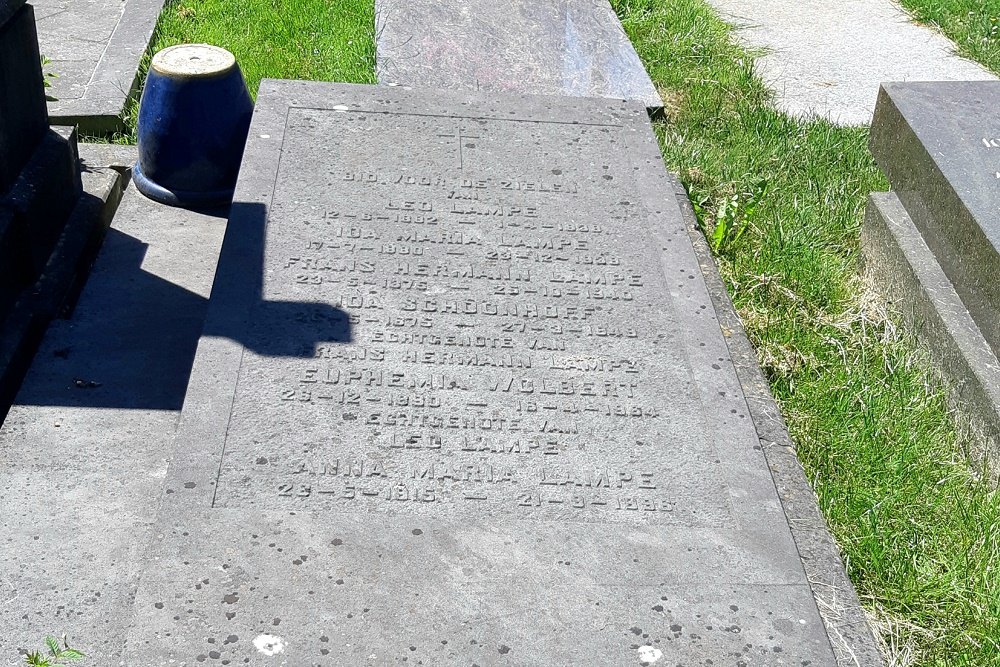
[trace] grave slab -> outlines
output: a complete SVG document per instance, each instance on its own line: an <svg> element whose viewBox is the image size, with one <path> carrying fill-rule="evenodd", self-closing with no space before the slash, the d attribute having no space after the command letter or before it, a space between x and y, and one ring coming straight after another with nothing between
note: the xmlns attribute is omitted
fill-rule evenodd
<svg viewBox="0 0 1000 667"><path fill-rule="evenodd" d="M394 88L268 81L263 83L170 465L125 652L126 663L341 664L625 664L656 660L700 664L837 665L712 299L643 105L590 99L417 92Z"/></svg>
<svg viewBox="0 0 1000 667"><path fill-rule="evenodd" d="M46 93L54 99L48 105L50 119L53 124L78 124L83 132L98 134L120 129L127 100L136 90L139 83L137 76L140 60L148 45L164 0L34 0L40 52L51 61L46 70L56 75Z"/></svg>
<svg viewBox="0 0 1000 667"><path fill-rule="evenodd" d="M53 321L0 432L0 628L0 665L22 664L19 649L39 649L45 635L67 633L71 644L86 652L88 665L122 665L122 648L168 462L170 446L178 419L225 226L224 213L206 214L156 205L129 186L71 317ZM81 145L85 182L119 177L115 170L135 163L135 148Z"/></svg>
<svg viewBox="0 0 1000 667"><path fill-rule="evenodd" d="M607 0L521 0L500 3L480 0L376 0L377 74L379 83L417 87L617 98L640 101L654 114L662 112L663 102Z"/></svg>
<svg viewBox="0 0 1000 667"><path fill-rule="evenodd" d="M870 149L905 209L996 355L1000 349L1000 218L997 185L1000 180L1000 119L995 112L1000 100L1000 81L982 82L889 83L882 86L870 137Z"/></svg>

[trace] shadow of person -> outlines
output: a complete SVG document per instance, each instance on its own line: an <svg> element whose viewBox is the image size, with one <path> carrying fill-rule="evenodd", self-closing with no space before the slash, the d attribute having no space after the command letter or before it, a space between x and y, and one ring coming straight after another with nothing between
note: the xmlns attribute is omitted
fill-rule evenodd
<svg viewBox="0 0 1000 667"><path fill-rule="evenodd" d="M266 269L265 260L267 210L263 204L234 202L230 213L227 231L219 261L212 293L210 311L203 335L230 338L261 356L311 358L319 344L350 343L353 337L348 313L325 302L271 301L263 299L263 282Z"/></svg>

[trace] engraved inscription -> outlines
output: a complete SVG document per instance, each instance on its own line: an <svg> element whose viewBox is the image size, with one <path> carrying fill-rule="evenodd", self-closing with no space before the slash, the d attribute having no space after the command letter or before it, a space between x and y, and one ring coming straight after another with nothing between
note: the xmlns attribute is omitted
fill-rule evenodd
<svg viewBox="0 0 1000 667"><path fill-rule="evenodd" d="M684 355L680 352L671 296L655 246L640 232L643 218L617 127L424 116L394 118L293 108L287 122L285 154L312 156L305 167L280 164L265 248L264 301L319 304L267 334L299 340L307 355L272 357L247 344L215 499L218 506L256 505L266 509L319 512L345 510L401 512L418 507L448 515L502 515L522 519L719 525L730 521L725 484ZM351 326L348 340L325 337L332 310ZM379 145L394 150L369 153L358 148ZM301 168L318 176L302 185Z"/></svg>

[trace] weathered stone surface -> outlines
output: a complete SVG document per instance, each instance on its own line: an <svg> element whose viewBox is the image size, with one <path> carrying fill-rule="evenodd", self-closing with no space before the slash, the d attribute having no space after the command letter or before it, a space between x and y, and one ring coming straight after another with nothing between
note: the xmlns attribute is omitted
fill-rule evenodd
<svg viewBox="0 0 1000 667"><path fill-rule="evenodd" d="M995 111L1000 104L1000 82L939 82L931 83L887 83L881 88L870 140L871 150L903 205L996 355L1000 348L1000 197L996 188L1000 178L1000 118Z"/></svg>
<svg viewBox="0 0 1000 667"><path fill-rule="evenodd" d="M422 87L617 98L641 101L653 114L662 110L663 104L644 67L607 0L519 0L508 2L477 0L376 0L377 70L379 83Z"/></svg>
<svg viewBox="0 0 1000 667"><path fill-rule="evenodd" d="M18 177L24 165L28 162L48 127L33 13L31 6L9 1L0 4L0 198L4 195Z"/></svg>
<svg viewBox="0 0 1000 667"><path fill-rule="evenodd" d="M835 665L835 660L672 188L642 105L579 99L417 93L393 88L264 82L169 471L125 657L126 663L213 660L264 666L276 650L289 665L373 664L625 664L661 654L671 662Z"/></svg>
<svg viewBox="0 0 1000 667"><path fill-rule="evenodd" d="M38 642L48 634L67 633L71 643L86 652L90 665L119 665L137 582L145 567L144 556L168 464L170 447L203 319L225 222L224 214L211 215L156 205L129 187L71 319L57 319L51 326L0 433L0 628L0 664L15 663L18 648L41 648ZM109 147L80 146L88 171L83 177L89 193L102 181L119 178L109 167L134 164L135 148L109 155ZM141 661L127 665L158 666L156 661Z"/></svg>
<svg viewBox="0 0 1000 667"><path fill-rule="evenodd" d="M84 132L106 132L118 129L127 99L136 89L139 62L149 42L164 0L32 0L36 8L40 50L51 62L46 69L57 76L50 81L49 95L57 99L49 103L49 114L54 124L78 124Z"/></svg>
<svg viewBox="0 0 1000 667"><path fill-rule="evenodd" d="M847 574L838 545L831 534L818 504L813 485L806 475L777 404L757 360L757 355L735 310L685 188L672 174L680 208L718 318L753 421L804 568L836 655L839 665L858 667L884 667L885 662L867 621L867 615Z"/></svg>
<svg viewBox="0 0 1000 667"><path fill-rule="evenodd" d="M905 322L924 344L948 385L952 405L980 434L992 461L1000 451L1000 362L988 343L895 193L873 193L869 199L862 236L862 245L868 271L883 294L902 315Z"/></svg>

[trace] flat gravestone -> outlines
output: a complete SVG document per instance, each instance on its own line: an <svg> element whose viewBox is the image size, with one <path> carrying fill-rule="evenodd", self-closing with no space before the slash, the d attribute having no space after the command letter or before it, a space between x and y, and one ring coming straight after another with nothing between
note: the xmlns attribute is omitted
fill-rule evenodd
<svg viewBox="0 0 1000 667"><path fill-rule="evenodd" d="M49 102L49 114L53 124L78 124L84 132L105 132L119 129L128 98L136 91L138 85L137 74L141 58L149 44L164 0L30 0L35 7L39 44L42 53L50 62L44 69L55 76L49 79L51 85L47 92L54 100Z"/></svg>
<svg viewBox="0 0 1000 667"><path fill-rule="evenodd" d="M416 92L396 88L266 81L263 85L188 392L126 652L126 664L180 664L399 665L682 664L835 665L835 660L656 143L642 104L585 99Z"/></svg>
<svg viewBox="0 0 1000 667"><path fill-rule="evenodd" d="M479 0L376 0L377 73L380 84L395 84L426 88L441 88L628 99L644 103L652 114L662 111L663 103L608 0L518 0L507 2Z"/></svg>
<svg viewBox="0 0 1000 667"><path fill-rule="evenodd" d="M898 197L993 350L1000 354L1000 194L1000 118L995 111L1000 103L1000 81L981 82L885 83L880 92L870 139L871 150Z"/></svg>

